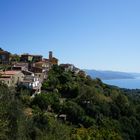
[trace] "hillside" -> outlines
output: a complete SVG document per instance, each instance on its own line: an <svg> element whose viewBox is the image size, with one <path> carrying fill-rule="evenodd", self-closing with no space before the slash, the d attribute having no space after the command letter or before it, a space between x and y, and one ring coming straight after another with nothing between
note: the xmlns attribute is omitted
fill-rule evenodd
<svg viewBox="0 0 140 140"><path fill-rule="evenodd" d="M140 76L140 74L136 73L128 73L124 72L110 71L104 71L90 70L85 69L84 71L93 78L99 78L103 80L118 79L133 79L138 76Z"/></svg>
<svg viewBox="0 0 140 140"><path fill-rule="evenodd" d="M140 134L140 99L138 95L139 91L135 91L135 97L132 96L133 91L121 89L104 84L100 79L91 79L89 76L85 77L83 75L77 74L71 71L65 71L62 67L58 66L53 66L49 73L48 79L43 83L42 89L42 93L37 95L33 98L30 97L30 91L23 88L18 88L15 90L9 89L1 83L0 86L0 96L1 94L0 103L0 139L5 140L18 140L22 139L31 140L139 140Z"/></svg>

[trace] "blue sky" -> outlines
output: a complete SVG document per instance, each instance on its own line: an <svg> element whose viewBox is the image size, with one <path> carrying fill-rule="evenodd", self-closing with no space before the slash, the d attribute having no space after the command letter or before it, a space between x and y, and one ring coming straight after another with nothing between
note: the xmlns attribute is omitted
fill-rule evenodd
<svg viewBox="0 0 140 140"><path fill-rule="evenodd" d="M46 57L48 57L48 51L51 50L53 51L55 56L59 58L60 63L72 63L81 68L95 69L106 70L127 71L134 72L140 72L140 26L140 0L0 0L0 47L13 53L17 53L19 54L27 52L33 54L42 54Z"/></svg>

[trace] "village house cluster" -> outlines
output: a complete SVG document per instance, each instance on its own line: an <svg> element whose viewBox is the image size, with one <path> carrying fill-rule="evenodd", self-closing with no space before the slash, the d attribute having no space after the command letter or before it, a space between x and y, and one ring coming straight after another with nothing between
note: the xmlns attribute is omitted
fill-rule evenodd
<svg viewBox="0 0 140 140"><path fill-rule="evenodd" d="M14 55L9 52L5 51L2 49L0 49L0 66L2 70L0 70L0 81L1 81L7 85L9 87L16 87L17 85L21 85L32 90L34 94L35 93L40 93L41 91L41 86L43 81L47 79L48 72L51 68L54 65L58 65L58 59L54 57L53 58L53 53L51 50L49 53L49 58L43 58L43 56L41 55L21 54L23 55Z"/></svg>
<svg viewBox="0 0 140 140"><path fill-rule="evenodd" d="M11 54L10 52L4 51L4 50L0 48L0 69L1 67L0 74L0 81L4 83L9 87L16 87L20 85L32 90L32 93L39 93L41 92L41 88L43 81L47 79L48 73L48 72L52 67L54 65L58 65L58 59L54 57L53 56L53 52L51 51L50 50L48 58L43 58L43 56L41 55L21 54L23 55ZM77 68L72 64L60 64L60 66L64 68L65 71L71 71L75 73L85 77L86 76L85 72Z"/></svg>

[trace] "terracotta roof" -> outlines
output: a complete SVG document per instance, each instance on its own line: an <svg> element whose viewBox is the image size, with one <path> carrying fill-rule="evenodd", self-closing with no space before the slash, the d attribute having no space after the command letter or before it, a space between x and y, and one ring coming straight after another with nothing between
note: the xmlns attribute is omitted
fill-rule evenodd
<svg viewBox="0 0 140 140"><path fill-rule="evenodd" d="M34 63L37 64L45 63L45 61L40 61L38 62Z"/></svg>
<svg viewBox="0 0 140 140"><path fill-rule="evenodd" d="M8 78L4 77L6 78L0 78L0 81L4 80L7 81L5 80L10 80L12 78L6 77Z"/></svg>
<svg viewBox="0 0 140 140"><path fill-rule="evenodd" d="M5 75L14 75L19 73L21 71L16 71L10 70L12 71L1 71L0 74Z"/></svg>

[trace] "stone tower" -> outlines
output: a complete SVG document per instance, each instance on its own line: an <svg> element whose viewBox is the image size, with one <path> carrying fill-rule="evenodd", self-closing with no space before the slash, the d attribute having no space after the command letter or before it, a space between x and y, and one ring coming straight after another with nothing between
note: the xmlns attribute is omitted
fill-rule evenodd
<svg viewBox="0 0 140 140"><path fill-rule="evenodd" d="M53 52L51 51L49 51L49 60L52 60L53 56Z"/></svg>

